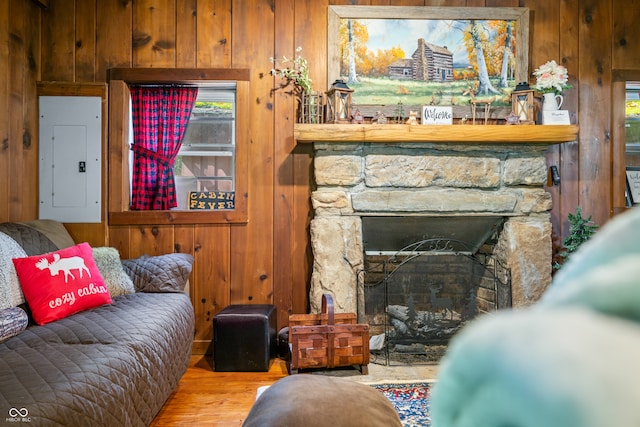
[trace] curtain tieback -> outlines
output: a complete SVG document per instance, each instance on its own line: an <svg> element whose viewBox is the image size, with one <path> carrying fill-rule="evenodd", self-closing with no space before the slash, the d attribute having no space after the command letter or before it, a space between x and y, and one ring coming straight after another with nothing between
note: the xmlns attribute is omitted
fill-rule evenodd
<svg viewBox="0 0 640 427"><path fill-rule="evenodd" d="M163 155L157 152L152 151L148 149L135 144L133 144L132 149L135 153L146 158L153 160L165 168L172 168L175 161L173 158L171 158Z"/></svg>

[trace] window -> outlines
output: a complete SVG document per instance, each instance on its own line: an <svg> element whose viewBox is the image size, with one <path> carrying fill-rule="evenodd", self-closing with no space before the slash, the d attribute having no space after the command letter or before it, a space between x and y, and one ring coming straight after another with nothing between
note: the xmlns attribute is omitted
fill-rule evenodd
<svg viewBox="0 0 640 427"><path fill-rule="evenodd" d="M228 82L200 88L182 146L177 159L174 171L178 184L179 209L193 209L203 205L195 195L205 192L215 192L218 196L215 208L232 209L235 196L235 120L236 114L235 91L235 82ZM211 205L205 204L205 209Z"/></svg>
<svg viewBox="0 0 640 427"><path fill-rule="evenodd" d="M630 82L626 82L625 95L625 138L627 151L632 152L640 152L640 82Z"/></svg>
<svg viewBox="0 0 640 427"><path fill-rule="evenodd" d="M198 86L197 95L173 169L175 180L175 188L178 205L174 209L180 210L201 209L233 209L235 196L235 121L236 111L235 92L236 86L235 82L217 82ZM130 161L131 196L135 192L133 175L135 150L131 150ZM130 144L133 148L134 121L131 117Z"/></svg>
<svg viewBox="0 0 640 427"><path fill-rule="evenodd" d="M111 224L216 223L247 221L247 161L249 94L248 70L227 69L170 70L166 69L112 69L110 73L110 134L109 149L110 155L109 220ZM134 120L131 114L130 88L136 85L164 86L179 85L198 86L197 95L173 168L177 206L164 210L133 210L129 207L135 191L132 176L135 172L132 149ZM164 73L176 78L169 81Z"/></svg>
<svg viewBox="0 0 640 427"><path fill-rule="evenodd" d="M636 81L627 81L625 85L625 166L627 180L626 195L626 207L637 206L640 204L640 199L638 196L638 177L640 173L640 82Z"/></svg>

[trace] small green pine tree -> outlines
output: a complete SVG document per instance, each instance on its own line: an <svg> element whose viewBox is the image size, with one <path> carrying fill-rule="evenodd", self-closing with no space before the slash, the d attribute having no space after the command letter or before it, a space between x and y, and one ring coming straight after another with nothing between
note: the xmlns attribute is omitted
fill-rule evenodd
<svg viewBox="0 0 640 427"><path fill-rule="evenodd" d="M404 122L404 109L402 101L399 101L396 106L394 112L396 123L400 123L399 124Z"/></svg>
<svg viewBox="0 0 640 427"><path fill-rule="evenodd" d="M581 206L577 206L575 214L568 213L568 220L570 224L570 232L563 242L563 251L559 254L562 259L562 264L556 262L554 265L554 269L559 269L569 258L571 254L578 250L581 244L590 239L592 235L596 232L599 226L592 222L592 215L585 219L582 215L582 210Z"/></svg>

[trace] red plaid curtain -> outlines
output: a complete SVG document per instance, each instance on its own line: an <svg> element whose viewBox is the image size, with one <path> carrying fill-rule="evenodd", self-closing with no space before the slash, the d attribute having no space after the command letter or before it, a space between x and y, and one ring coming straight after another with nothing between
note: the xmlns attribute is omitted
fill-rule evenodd
<svg viewBox="0 0 640 427"><path fill-rule="evenodd" d="M132 176L132 185L131 210L166 210L177 206L173 167L185 133L198 92L197 87L175 86L131 86L132 119L134 142L132 146L134 153Z"/></svg>

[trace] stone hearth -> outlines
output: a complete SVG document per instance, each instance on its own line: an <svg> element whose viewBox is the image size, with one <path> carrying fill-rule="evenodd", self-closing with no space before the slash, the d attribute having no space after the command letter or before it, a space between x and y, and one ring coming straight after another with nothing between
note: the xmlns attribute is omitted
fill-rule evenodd
<svg viewBox="0 0 640 427"><path fill-rule="evenodd" d="M366 216L402 216L447 217L482 216L503 217L505 221L493 255L511 271L512 287L512 303L514 307L528 305L536 301L551 282L552 256L550 211L552 206L551 196L543 187L547 180L547 169L544 154L547 144L531 143L454 142L339 142L332 138L331 142L314 142L314 171L317 188L311 196L315 215L311 223L311 240L314 258L310 298L312 312L320 312L322 293L333 293L337 312L358 312L359 298L357 275L363 268L362 218Z"/></svg>

